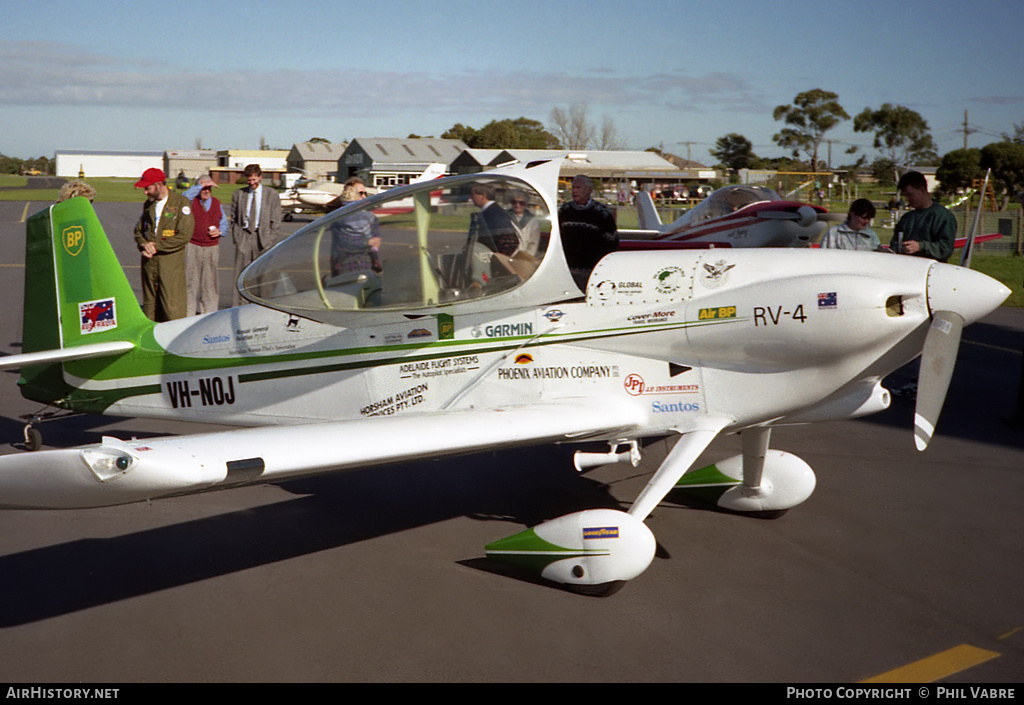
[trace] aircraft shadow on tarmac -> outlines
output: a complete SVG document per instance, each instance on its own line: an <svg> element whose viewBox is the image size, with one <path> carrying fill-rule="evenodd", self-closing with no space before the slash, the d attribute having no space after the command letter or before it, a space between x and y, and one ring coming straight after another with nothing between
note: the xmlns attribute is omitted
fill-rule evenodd
<svg viewBox="0 0 1024 705"><path fill-rule="evenodd" d="M338 547L457 517L531 526L551 517L595 507L621 508L610 487L573 471L569 447L545 446L347 472L277 484L296 498L108 539L83 539L0 557L0 594L5 595L5 607L0 612L0 628L15 626ZM1007 423L1018 401L1021 333L1001 326L979 323L967 330L937 434L1024 448L1024 425ZM82 415L44 425L47 446L66 447L98 441L99 428L119 424L113 436L145 438L159 434L130 430L131 420ZM912 398L896 397L888 410L863 420L910 430L914 411ZM518 575L483 558L481 554L457 562L462 565L537 583L535 578ZM0 417L0 439L21 440L23 421ZM890 376L889 389L912 379L916 371L903 369Z"/></svg>
<svg viewBox="0 0 1024 705"><path fill-rule="evenodd" d="M1021 332L993 324L978 322L965 330L956 365L944 406L936 428L936 436L952 437L1015 448L1024 448L1024 381L1020 378L1024 373L1021 356L1024 339ZM888 410L862 418L867 422L912 430L916 397L894 394ZM891 390L898 390L917 379L918 360L890 374L882 385Z"/></svg>
<svg viewBox="0 0 1024 705"><path fill-rule="evenodd" d="M621 507L605 485L575 473L567 448L547 446L347 472L278 484L297 498L107 539L83 539L0 557L0 589L5 606L0 612L0 628L17 626L338 547L461 516L528 526L568 512L597 507ZM479 556L458 563L499 573L504 571L484 565L482 545Z"/></svg>

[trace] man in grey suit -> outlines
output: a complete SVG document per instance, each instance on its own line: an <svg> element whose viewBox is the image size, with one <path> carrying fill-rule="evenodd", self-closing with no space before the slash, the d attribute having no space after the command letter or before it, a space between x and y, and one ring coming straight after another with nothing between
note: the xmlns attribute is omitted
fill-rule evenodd
<svg viewBox="0 0 1024 705"><path fill-rule="evenodd" d="M233 240L236 248L234 274L236 282L242 270L264 252L276 243L279 235L282 213L279 196L276 191L262 185L262 169L257 163L245 166L244 173L248 182L248 187L236 191L232 197L229 216ZM244 302L236 288L233 299L233 305L238 306Z"/></svg>

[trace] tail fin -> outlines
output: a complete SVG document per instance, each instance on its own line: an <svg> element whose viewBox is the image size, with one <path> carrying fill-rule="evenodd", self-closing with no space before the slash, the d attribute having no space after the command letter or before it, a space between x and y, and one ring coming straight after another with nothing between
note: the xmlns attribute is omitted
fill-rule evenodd
<svg viewBox="0 0 1024 705"><path fill-rule="evenodd" d="M447 173L447 165L440 163L431 163L421 175L410 180L410 183L418 183L435 179L442 177Z"/></svg>
<svg viewBox="0 0 1024 705"><path fill-rule="evenodd" d="M645 191L639 191L636 196L636 203L638 212L639 224L639 229L644 230L659 230L662 224L662 222L649 192Z"/></svg>
<svg viewBox="0 0 1024 705"><path fill-rule="evenodd" d="M23 337L22 374L20 381L23 396L47 403L61 399L67 391L59 362L66 360L123 352L154 324L144 316L133 291L88 199L77 197L52 206L27 219L26 238ZM49 361L45 364L30 364L44 357Z"/></svg>

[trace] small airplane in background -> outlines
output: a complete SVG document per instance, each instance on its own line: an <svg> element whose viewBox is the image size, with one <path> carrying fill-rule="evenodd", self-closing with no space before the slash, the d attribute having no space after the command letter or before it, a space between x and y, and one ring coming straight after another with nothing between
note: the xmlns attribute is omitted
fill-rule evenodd
<svg viewBox="0 0 1024 705"><path fill-rule="evenodd" d="M284 192L281 197L281 204L284 211L286 220L290 220L293 213L328 213L344 205L342 199L344 184L327 181L307 181L301 186L297 186ZM431 163L421 175L410 180L411 184L443 177L447 170L446 165L439 163ZM391 207L400 209L391 212L406 212L412 208L411 200L406 208L396 204ZM377 212L377 215L385 215L390 213Z"/></svg>
<svg viewBox="0 0 1024 705"><path fill-rule="evenodd" d="M657 543L645 519L670 494L682 493L739 514L781 513L804 502L815 489L815 474L801 458L768 447L773 427L853 418L886 409L891 400L882 378L921 355L914 438L921 451L932 437L955 364L962 328L998 308L1010 291L980 272L923 258L805 248L618 251L599 260L582 290L572 277L558 233L558 159L402 186L346 205L298 230L250 265L237 282L249 305L157 324L146 319L88 199L72 197L27 219L23 353L0 358L0 369L19 368L22 396L69 411L226 424L249 428L190 435L121 440L108 436L91 445L0 456L0 508L57 509L100 507L265 483L324 473L539 444L606 442L608 453L576 452L576 468L639 460L642 439L669 436L677 440L630 507L589 509L559 516L483 547L486 556L580 593L607 594L649 568ZM455 197L474 185L487 188L499 208L525 198L540 229L536 252L501 254L477 209ZM341 248L349 222L410 202L412 211L380 221L380 268L371 269ZM692 468L717 435L741 433L741 453L704 468ZM439 191L445 208L431 207Z"/></svg>
<svg viewBox="0 0 1024 705"><path fill-rule="evenodd" d="M675 249L682 247L807 247L823 233L830 221L842 222L846 215L830 214L824 208L801 202L783 200L774 190L758 185L730 185L718 189L671 224L663 224L649 193L641 190L636 197L640 228L636 230L620 230L620 237L624 242L623 249Z"/></svg>

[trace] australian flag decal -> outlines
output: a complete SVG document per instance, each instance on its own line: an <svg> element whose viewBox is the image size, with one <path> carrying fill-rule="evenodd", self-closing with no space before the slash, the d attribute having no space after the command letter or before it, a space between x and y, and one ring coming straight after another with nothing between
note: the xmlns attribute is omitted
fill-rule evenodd
<svg viewBox="0 0 1024 705"><path fill-rule="evenodd" d="M818 309L829 308L837 308L837 292L818 293Z"/></svg>
<svg viewBox="0 0 1024 705"><path fill-rule="evenodd" d="M89 334L112 329L117 327L115 299L103 299L79 304L81 334Z"/></svg>

